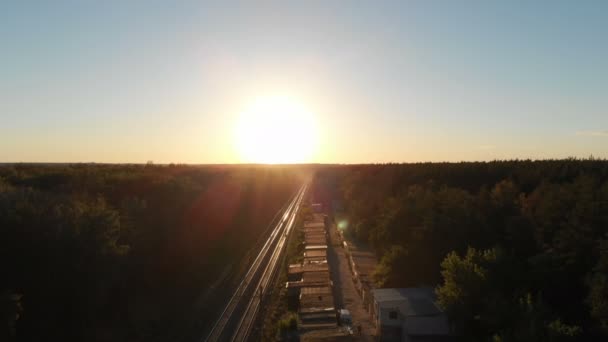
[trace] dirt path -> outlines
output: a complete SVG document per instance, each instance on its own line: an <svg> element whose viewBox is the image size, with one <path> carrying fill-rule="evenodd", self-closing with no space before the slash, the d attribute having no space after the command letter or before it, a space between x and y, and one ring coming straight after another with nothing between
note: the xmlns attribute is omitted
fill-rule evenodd
<svg viewBox="0 0 608 342"><path fill-rule="evenodd" d="M330 230L330 237L331 245L328 251L328 262L330 263L331 275L334 285L334 297L339 309L344 308L350 311L352 318L355 331L355 341L375 341L373 325L369 313L364 309L362 300L357 291L354 284L346 255L337 232L334 225ZM357 336L356 326L361 324L361 335Z"/></svg>

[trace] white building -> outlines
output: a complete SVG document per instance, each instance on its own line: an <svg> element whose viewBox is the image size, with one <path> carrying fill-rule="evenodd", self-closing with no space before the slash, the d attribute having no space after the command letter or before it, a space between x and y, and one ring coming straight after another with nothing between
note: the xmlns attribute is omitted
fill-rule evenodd
<svg viewBox="0 0 608 342"><path fill-rule="evenodd" d="M376 328L376 333L380 341L402 341L406 342L431 341L450 341L450 333L447 317L434 302L435 298L433 288L390 288L388 289L372 289L373 301L373 318Z"/></svg>

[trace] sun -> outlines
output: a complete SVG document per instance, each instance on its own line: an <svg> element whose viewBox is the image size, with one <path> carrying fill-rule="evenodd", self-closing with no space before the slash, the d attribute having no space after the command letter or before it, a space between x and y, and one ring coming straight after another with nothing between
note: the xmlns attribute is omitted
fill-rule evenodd
<svg viewBox="0 0 608 342"><path fill-rule="evenodd" d="M277 96L258 98L241 113L235 129L235 137L236 147L241 161L251 163L265 163L274 164L310 162L316 147L317 138L314 115L300 103L289 97Z"/></svg>

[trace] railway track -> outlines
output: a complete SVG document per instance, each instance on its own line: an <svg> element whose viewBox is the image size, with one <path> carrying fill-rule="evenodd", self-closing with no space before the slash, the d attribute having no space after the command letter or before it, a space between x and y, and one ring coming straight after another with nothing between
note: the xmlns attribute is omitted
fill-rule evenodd
<svg viewBox="0 0 608 342"><path fill-rule="evenodd" d="M280 265L280 258L285 248L288 236L293 228L301 202L308 186L303 185L292 199L251 265L245 276L230 299L208 335L201 340L206 342L225 341L245 341L249 338L257 317L264 294L271 288L272 281L278 272Z"/></svg>

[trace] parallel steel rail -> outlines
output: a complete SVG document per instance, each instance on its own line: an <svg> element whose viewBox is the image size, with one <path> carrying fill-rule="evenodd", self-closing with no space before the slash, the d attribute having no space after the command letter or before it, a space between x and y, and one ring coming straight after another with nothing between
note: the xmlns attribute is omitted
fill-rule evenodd
<svg viewBox="0 0 608 342"><path fill-rule="evenodd" d="M294 225L305 190L300 193L295 206L292 210L289 218L280 237L267 265L259 281L259 288L264 289L260 296L252 296L237 328L230 341L246 341L250 335L262 302L263 295L271 288L272 282L278 272L280 265L280 258L285 248L288 237Z"/></svg>
<svg viewBox="0 0 608 342"><path fill-rule="evenodd" d="M278 259L285 246L285 242L294 224L297 213L306 190L306 185L303 185L290 202L279 221L262 247L243 279L230 299L208 335L200 340L205 342L226 341L245 341L249 336L259 310L260 300L267 290L273 276L278 268Z"/></svg>

